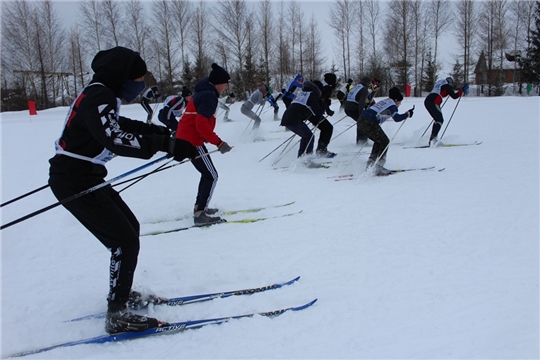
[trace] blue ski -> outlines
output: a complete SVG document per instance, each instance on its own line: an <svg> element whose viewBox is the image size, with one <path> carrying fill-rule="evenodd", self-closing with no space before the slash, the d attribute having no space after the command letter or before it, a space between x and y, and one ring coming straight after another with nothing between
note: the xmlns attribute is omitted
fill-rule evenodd
<svg viewBox="0 0 540 360"><path fill-rule="evenodd" d="M278 283L266 286L249 288L238 290L229 291L194 295L167 299L163 298L158 298L160 301L152 304L156 305L160 305L177 306L213 300L219 298L226 298L232 296L249 295L276 289L293 284L301 278L299 276L286 282ZM71 322L105 317L106 312L98 313L68 320L65 322ZM145 306L134 310L140 310L145 308L149 305Z"/></svg>
<svg viewBox="0 0 540 360"><path fill-rule="evenodd" d="M171 323L167 325L138 332L129 332L112 335L103 335L92 338L68 342L32 350L24 351L9 355L8 358L18 357L45 352L55 349L85 344L96 344L121 341L156 335L176 333L191 329L197 329L209 325L216 325L224 323L234 319L238 319L250 317L257 315L269 317L274 317L282 314L288 311L299 311L307 308L314 304L317 300L317 298L305 304L298 306L279 309L271 311L224 317L188 321Z"/></svg>

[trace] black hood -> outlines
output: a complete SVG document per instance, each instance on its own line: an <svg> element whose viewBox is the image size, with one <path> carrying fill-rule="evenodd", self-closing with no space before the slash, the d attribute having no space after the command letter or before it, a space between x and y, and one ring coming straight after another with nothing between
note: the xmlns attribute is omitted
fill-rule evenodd
<svg viewBox="0 0 540 360"><path fill-rule="evenodd" d="M92 79L92 83L99 82L103 84L114 92L117 97L121 97L121 93L124 85L128 77L134 60L138 53L125 47L116 47L111 49L100 51L94 58L91 65L92 69L95 73Z"/></svg>

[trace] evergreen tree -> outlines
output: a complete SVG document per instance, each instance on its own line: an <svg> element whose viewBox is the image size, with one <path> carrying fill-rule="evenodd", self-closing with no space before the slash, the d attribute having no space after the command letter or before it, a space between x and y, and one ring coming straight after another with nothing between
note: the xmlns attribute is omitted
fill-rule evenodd
<svg viewBox="0 0 540 360"><path fill-rule="evenodd" d="M456 63L454 64L451 76L454 80L454 89L458 89L464 86L464 77L465 79L463 68L458 59L456 57Z"/></svg>
<svg viewBox="0 0 540 360"><path fill-rule="evenodd" d="M424 85L424 86L423 90L429 92L432 90L437 78L437 69L432 57L431 51L427 53L426 58L426 64L424 73L422 77L422 81Z"/></svg>
<svg viewBox="0 0 540 360"><path fill-rule="evenodd" d="M183 84L187 87L193 92L193 88L195 84L194 81L194 77L192 72L192 68L190 63L187 59L184 63L182 76Z"/></svg>
<svg viewBox="0 0 540 360"><path fill-rule="evenodd" d="M522 60L523 72L523 77L524 81L532 83L536 83L540 82L540 1L537 1L536 3L535 16L535 24L531 32L531 36L528 40L528 47L526 53L526 57Z"/></svg>

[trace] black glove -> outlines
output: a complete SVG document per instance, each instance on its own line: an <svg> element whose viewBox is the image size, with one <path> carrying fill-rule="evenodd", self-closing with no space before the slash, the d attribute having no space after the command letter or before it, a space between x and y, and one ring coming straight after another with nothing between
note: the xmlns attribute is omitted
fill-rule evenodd
<svg viewBox="0 0 540 360"><path fill-rule="evenodd" d="M413 116L413 112L414 112L415 105L413 105L413 108L409 109L408 112L408 116L411 117Z"/></svg>
<svg viewBox="0 0 540 360"><path fill-rule="evenodd" d="M330 109L327 109L326 112L329 116L333 116L335 112Z"/></svg>
<svg viewBox="0 0 540 360"><path fill-rule="evenodd" d="M219 150L222 154L224 154L228 152L232 149L226 142L222 141L217 146Z"/></svg>

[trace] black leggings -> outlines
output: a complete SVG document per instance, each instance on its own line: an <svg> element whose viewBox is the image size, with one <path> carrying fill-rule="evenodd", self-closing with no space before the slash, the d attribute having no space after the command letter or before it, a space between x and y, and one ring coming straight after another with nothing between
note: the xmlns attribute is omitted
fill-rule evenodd
<svg viewBox="0 0 540 360"><path fill-rule="evenodd" d="M63 205L84 226L106 247L111 251L110 268L110 286L108 301L124 305L128 298L132 285L140 246L139 241L140 226L136 217L114 189L109 185L90 193L68 202ZM52 191L58 200L65 199L86 189L52 177L49 181Z"/></svg>

